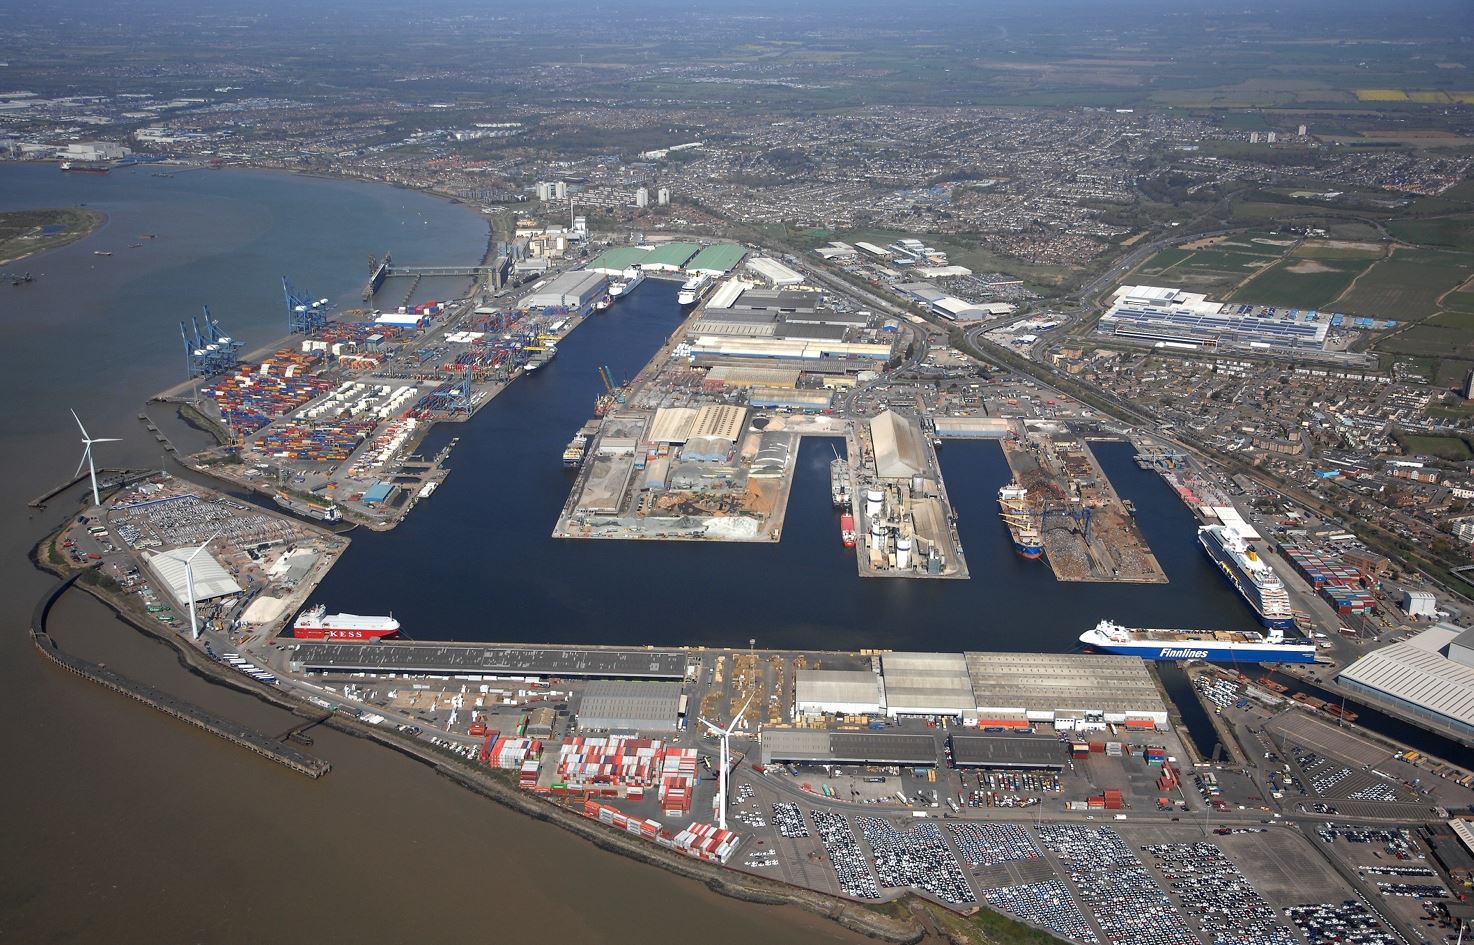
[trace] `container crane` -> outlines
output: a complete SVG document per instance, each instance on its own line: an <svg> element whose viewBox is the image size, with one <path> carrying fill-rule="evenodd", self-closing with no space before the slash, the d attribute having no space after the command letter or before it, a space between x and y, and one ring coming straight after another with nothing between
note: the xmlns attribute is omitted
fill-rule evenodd
<svg viewBox="0 0 1474 945"><path fill-rule="evenodd" d="M322 330L325 326L330 309L329 300L325 298L314 300L301 293L293 287L288 278L284 276L282 282L289 332L294 333L310 334Z"/></svg>

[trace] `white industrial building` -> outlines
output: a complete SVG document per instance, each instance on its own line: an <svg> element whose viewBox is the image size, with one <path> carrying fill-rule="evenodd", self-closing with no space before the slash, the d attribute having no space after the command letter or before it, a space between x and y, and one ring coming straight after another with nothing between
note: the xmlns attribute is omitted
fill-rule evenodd
<svg viewBox="0 0 1474 945"><path fill-rule="evenodd" d="M1209 347L1224 345L1255 349L1278 348L1323 350L1332 322L1340 316L1310 311L1287 310L1244 304L1211 301L1205 295L1171 288L1138 285L1121 287L1114 293L1111 306L1097 323L1097 332L1128 338Z"/></svg>
<svg viewBox="0 0 1474 945"><path fill-rule="evenodd" d="M194 597L197 602L204 602L215 598L239 594L242 589L221 564L208 550L197 553L198 548L180 548L149 556L146 563L181 608L187 609L189 598L185 561L194 555L191 567L193 573Z"/></svg>
<svg viewBox="0 0 1474 945"><path fill-rule="evenodd" d="M883 654L881 660L884 683L885 710L889 716L951 716L967 721L976 720L977 706L965 656L954 653L901 653Z"/></svg>
<svg viewBox="0 0 1474 945"><path fill-rule="evenodd" d="M798 670L795 675L795 715L808 716L832 714L841 715L879 714L884 711L885 701L881 677L871 670Z"/></svg>
<svg viewBox="0 0 1474 945"><path fill-rule="evenodd" d="M1419 590L1404 589L1402 596L1402 608L1409 617L1421 617L1431 619L1437 617L1437 604L1435 596L1431 592Z"/></svg>
<svg viewBox="0 0 1474 945"><path fill-rule="evenodd" d="M980 726L1005 725L1019 718L1069 728L1117 723L1165 728L1168 723L1167 709L1144 660L1134 656L1085 654L991 653L969 652L964 656L976 700L976 717Z"/></svg>
<svg viewBox="0 0 1474 945"><path fill-rule="evenodd" d="M890 410L885 410L869 422L877 474L882 479L908 479L926 471L925 449L918 424Z"/></svg>
<svg viewBox="0 0 1474 945"><path fill-rule="evenodd" d="M573 271L561 274L537 287L522 300L520 307L526 310L549 308L559 308L574 311L584 310L604 294L608 279L601 273L589 271Z"/></svg>
<svg viewBox="0 0 1474 945"><path fill-rule="evenodd" d="M776 288L782 288L802 284L805 278L799 273L776 260L765 257L755 257L747 260L746 267L758 276Z"/></svg>
<svg viewBox="0 0 1474 945"><path fill-rule="evenodd" d="M1441 730L1453 733L1465 740L1474 739L1474 629L1465 630L1451 624L1440 623L1403 642L1394 643L1365 655L1343 670L1336 678L1341 685L1356 694L1367 696L1371 701L1385 704Z"/></svg>
<svg viewBox="0 0 1474 945"><path fill-rule="evenodd" d="M60 159L94 162L120 160L129 153L128 149L115 142L95 141L71 143L58 150L57 155Z"/></svg>

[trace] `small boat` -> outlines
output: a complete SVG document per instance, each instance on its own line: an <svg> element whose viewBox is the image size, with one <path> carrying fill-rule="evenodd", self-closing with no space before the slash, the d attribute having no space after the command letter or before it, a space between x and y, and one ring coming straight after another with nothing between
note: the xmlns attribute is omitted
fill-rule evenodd
<svg viewBox="0 0 1474 945"><path fill-rule="evenodd" d="M840 517L842 543L845 548L854 548L856 544L856 536L854 519L851 513L846 512Z"/></svg>
<svg viewBox="0 0 1474 945"><path fill-rule="evenodd" d="M613 303L613 297L609 294L604 294L595 304L594 308L595 312L603 312L609 309Z"/></svg>
<svg viewBox="0 0 1474 945"><path fill-rule="evenodd" d="M94 256L103 256L105 257L113 255L111 251L94 251Z"/></svg>

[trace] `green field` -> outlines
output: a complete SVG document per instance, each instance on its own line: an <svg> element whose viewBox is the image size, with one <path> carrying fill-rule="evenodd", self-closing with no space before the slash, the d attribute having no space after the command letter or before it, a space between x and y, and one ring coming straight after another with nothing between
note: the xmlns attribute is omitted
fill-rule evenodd
<svg viewBox="0 0 1474 945"><path fill-rule="evenodd" d="M1319 310L1328 308L1331 302L1340 296L1363 268L1364 264L1290 258L1281 261L1229 296L1229 300L1282 307Z"/></svg>
<svg viewBox="0 0 1474 945"><path fill-rule="evenodd" d="M1382 246L1373 244L1355 245L1344 243L1339 244L1320 241L1306 241L1294 249L1291 254L1295 257L1342 261L1360 260L1369 261L1380 259L1387 254Z"/></svg>
<svg viewBox="0 0 1474 945"><path fill-rule="evenodd" d="M0 213L0 262L14 261L44 250L59 247L88 235L103 223L106 218L100 212L82 209L42 209L38 210L11 211Z"/></svg>
<svg viewBox="0 0 1474 945"><path fill-rule="evenodd" d="M1458 462L1474 458L1474 454L1463 440L1456 437L1407 436L1403 438L1409 455L1420 455L1446 459Z"/></svg>
<svg viewBox="0 0 1474 945"><path fill-rule="evenodd" d="M1432 255L1413 251L1406 251L1373 265L1335 306L1340 312L1404 321L1414 321L1429 317L1439 311L1438 298L1468 279L1474 264L1466 257L1449 253Z"/></svg>
<svg viewBox="0 0 1474 945"><path fill-rule="evenodd" d="M1474 216L1463 215L1431 219L1397 220L1388 224L1388 230L1393 236L1410 243L1443 247L1467 251L1474 250Z"/></svg>
<svg viewBox="0 0 1474 945"><path fill-rule="evenodd" d="M1444 297L1443 304L1446 309L1464 312L1474 312L1474 291L1466 290L1461 290L1450 293Z"/></svg>

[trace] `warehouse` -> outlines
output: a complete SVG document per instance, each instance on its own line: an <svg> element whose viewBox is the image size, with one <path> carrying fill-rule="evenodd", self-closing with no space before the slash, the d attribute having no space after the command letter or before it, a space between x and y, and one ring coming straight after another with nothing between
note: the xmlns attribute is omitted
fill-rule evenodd
<svg viewBox="0 0 1474 945"><path fill-rule="evenodd" d="M664 407L656 411L648 439L651 443L682 444L689 438L698 413L697 408L687 407Z"/></svg>
<svg viewBox="0 0 1474 945"><path fill-rule="evenodd" d="M770 319L752 319L736 317L727 317L727 313L721 313L714 316L709 305L702 316L691 323L687 333L693 337L709 336L762 337L775 337L778 327L777 321Z"/></svg>
<svg viewBox="0 0 1474 945"><path fill-rule="evenodd" d="M1451 624L1440 623L1403 642L1395 643L1372 652L1355 661L1337 676L1337 681L1351 691L1395 708L1435 728L1453 733L1466 742L1474 738L1474 629L1463 630Z"/></svg>
<svg viewBox="0 0 1474 945"><path fill-rule="evenodd" d="M735 442L744 433L747 411L745 407L732 405L708 404L701 407L695 417L689 435L693 437L716 437Z"/></svg>
<svg viewBox="0 0 1474 945"><path fill-rule="evenodd" d="M617 247L606 250L587 265L587 270L601 273L610 276L620 276L624 270L644 262L649 253L648 249L637 247Z"/></svg>
<svg viewBox="0 0 1474 945"><path fill-rule="evenodd" d="M646 271L663 272L680 272L701 248L698 244L683 242L670 242L657 247L645 257L641 265Z"/></svg>
<svg viewBox="0 0 1474 945"><path fill-rule="evenodd" d="M773 316L797 314L813 314L821 297L813 292L752 289L741 293L731 304L731 308L738 311L762 312Z"/></svg>
<svg viewBox="0 0 1474 945"><path fill-rule="evenodd" d="M584 270L563 273L552 279L524 298L521 303L521 309L532 310L549 308L582 311L603 295L607 284L607 277L602 273Z"/></svg>
<svg viewBox="0 0 1474 945"><path fill-rule="evenodd" d="M801 274L777 261L766 257L756 257L748 260L745 267L774 287L781 288L802 283L805 279Z"/></svg>
<svg viewBox="0 0 1474 945"><path fill-rule="evenodd" d="M925 452L919 428L914 422L890 410L885 410L869 422L877 474L882 479L908 479L926 471Z"/></svg>
<svg viewBox="0 0 1474 945"><path fill-rule="evenodd" d="M734 270L746 255L746 251L742 246L734 244L714 244L703 249L685 265L687 273L704 273L715 278L723 276Z"/></svg>
<svg viewBox="0 0 1474 945"><path fill-rule="evenodd" d="M948 737L952 750L952 764L957 767L1062 770L1066 762L1063 745L1057 737L1044 738L1019 735L953 735Z"/></svg>
<svg viewBox="0 0 1474 945"><path fill-rule="evenodd" d="M886 712L891 716L952 716L969 722L977 717L977 707L969 675L967 662L962 654L944 653L900 653L884 653L881 657Z"/></svg>
<svg viewBox="0 0 1474 945"><path fill-rule="evenodd" d="M1151 286L1123 286L1114 294L1111 306L1097 323L1099 333L1150 341L1196 344L1212 347L1220 344L1251 348L1280 348L1322 350L1325 346L1329 328L1340 316L1210 301L1202 294Z"/></svg>
<svg viewBox="0 0 1474 945"><path fill-rule="evenodd" d="M800 390L764 387L754 387L749 394L749 404L755 408L777 408L800 411L819 412L831 409L833 401L833 392L828 390Z"/></svg>
<svg viewBox="0 0 1474 945"><path fill-rule="evenodd" d="M749 366L719 366L711 369L706 376L706 382L714 384L718 383L729 386L760 387L792 390L797 387L801 372L795 369Z"/></svg>
<svg viewBox="0 0 1474 945"><path fill-rule="evenodd" d="M936 435L940 438L979 439L998 439L1006 437L1009 432L1009 423L1006 418L980 417L937 417L934 421Z"/></svg>
<svg viewBox="0 0 1474 945"><path fill-rule="evenodd" d="M744 292L752 288L752 284L741 279L733 278L722 283L711 295L705 303L705 309L709 311L729 308L736 299Z"/></svg>
<svg viewBox="0 0 1474 945"><path fill-rule="evenodd" d="M673 732L678 728L682 693L682 683L644 680L600 680L589 683L585 688L578 705L577 720L579 729L614 732Z"/></svg>
<svg viewBox="0 0 1474 945"><path fill-rule="evenodd" d="M1077 654L968 653L964 656L976 703L978 725L989 728L991 723L1011 728L1021 716L1033 722L1064 723L1065 728L1078 721L1096 724L1133 722L1161 727L1167 726L1167 710L1155 682L1142 658L1132 656Z"/></svg>
<svg viewBox="0 0 1474 945"><path fill-rule="evenodd" d="M786 762L829 764L866 764L920 766L936 766L938 751L935 739L926 735L834 732L791 729L767 729L762 733L761 756L763 764Z"/></svg>
<svg viewBox="0 0 1474 945"><path fill-rule="evenodd" d="M187 609L189 597L188 585L186 581L185 560L194 555L192 567L195 601L200 602L240 593L241 588L220 563L209 551L200 551L196 548L180 548L153 555L146 560L148 565L180 606Z"/></svg>
<svg viewBox="0 0 1474 945"><path fill-rule="evenodd" d="M881 713L885 707L881 677L871 670L846 671L842 670L798 670L795 675L795 715L860 715Z"/></svg>

